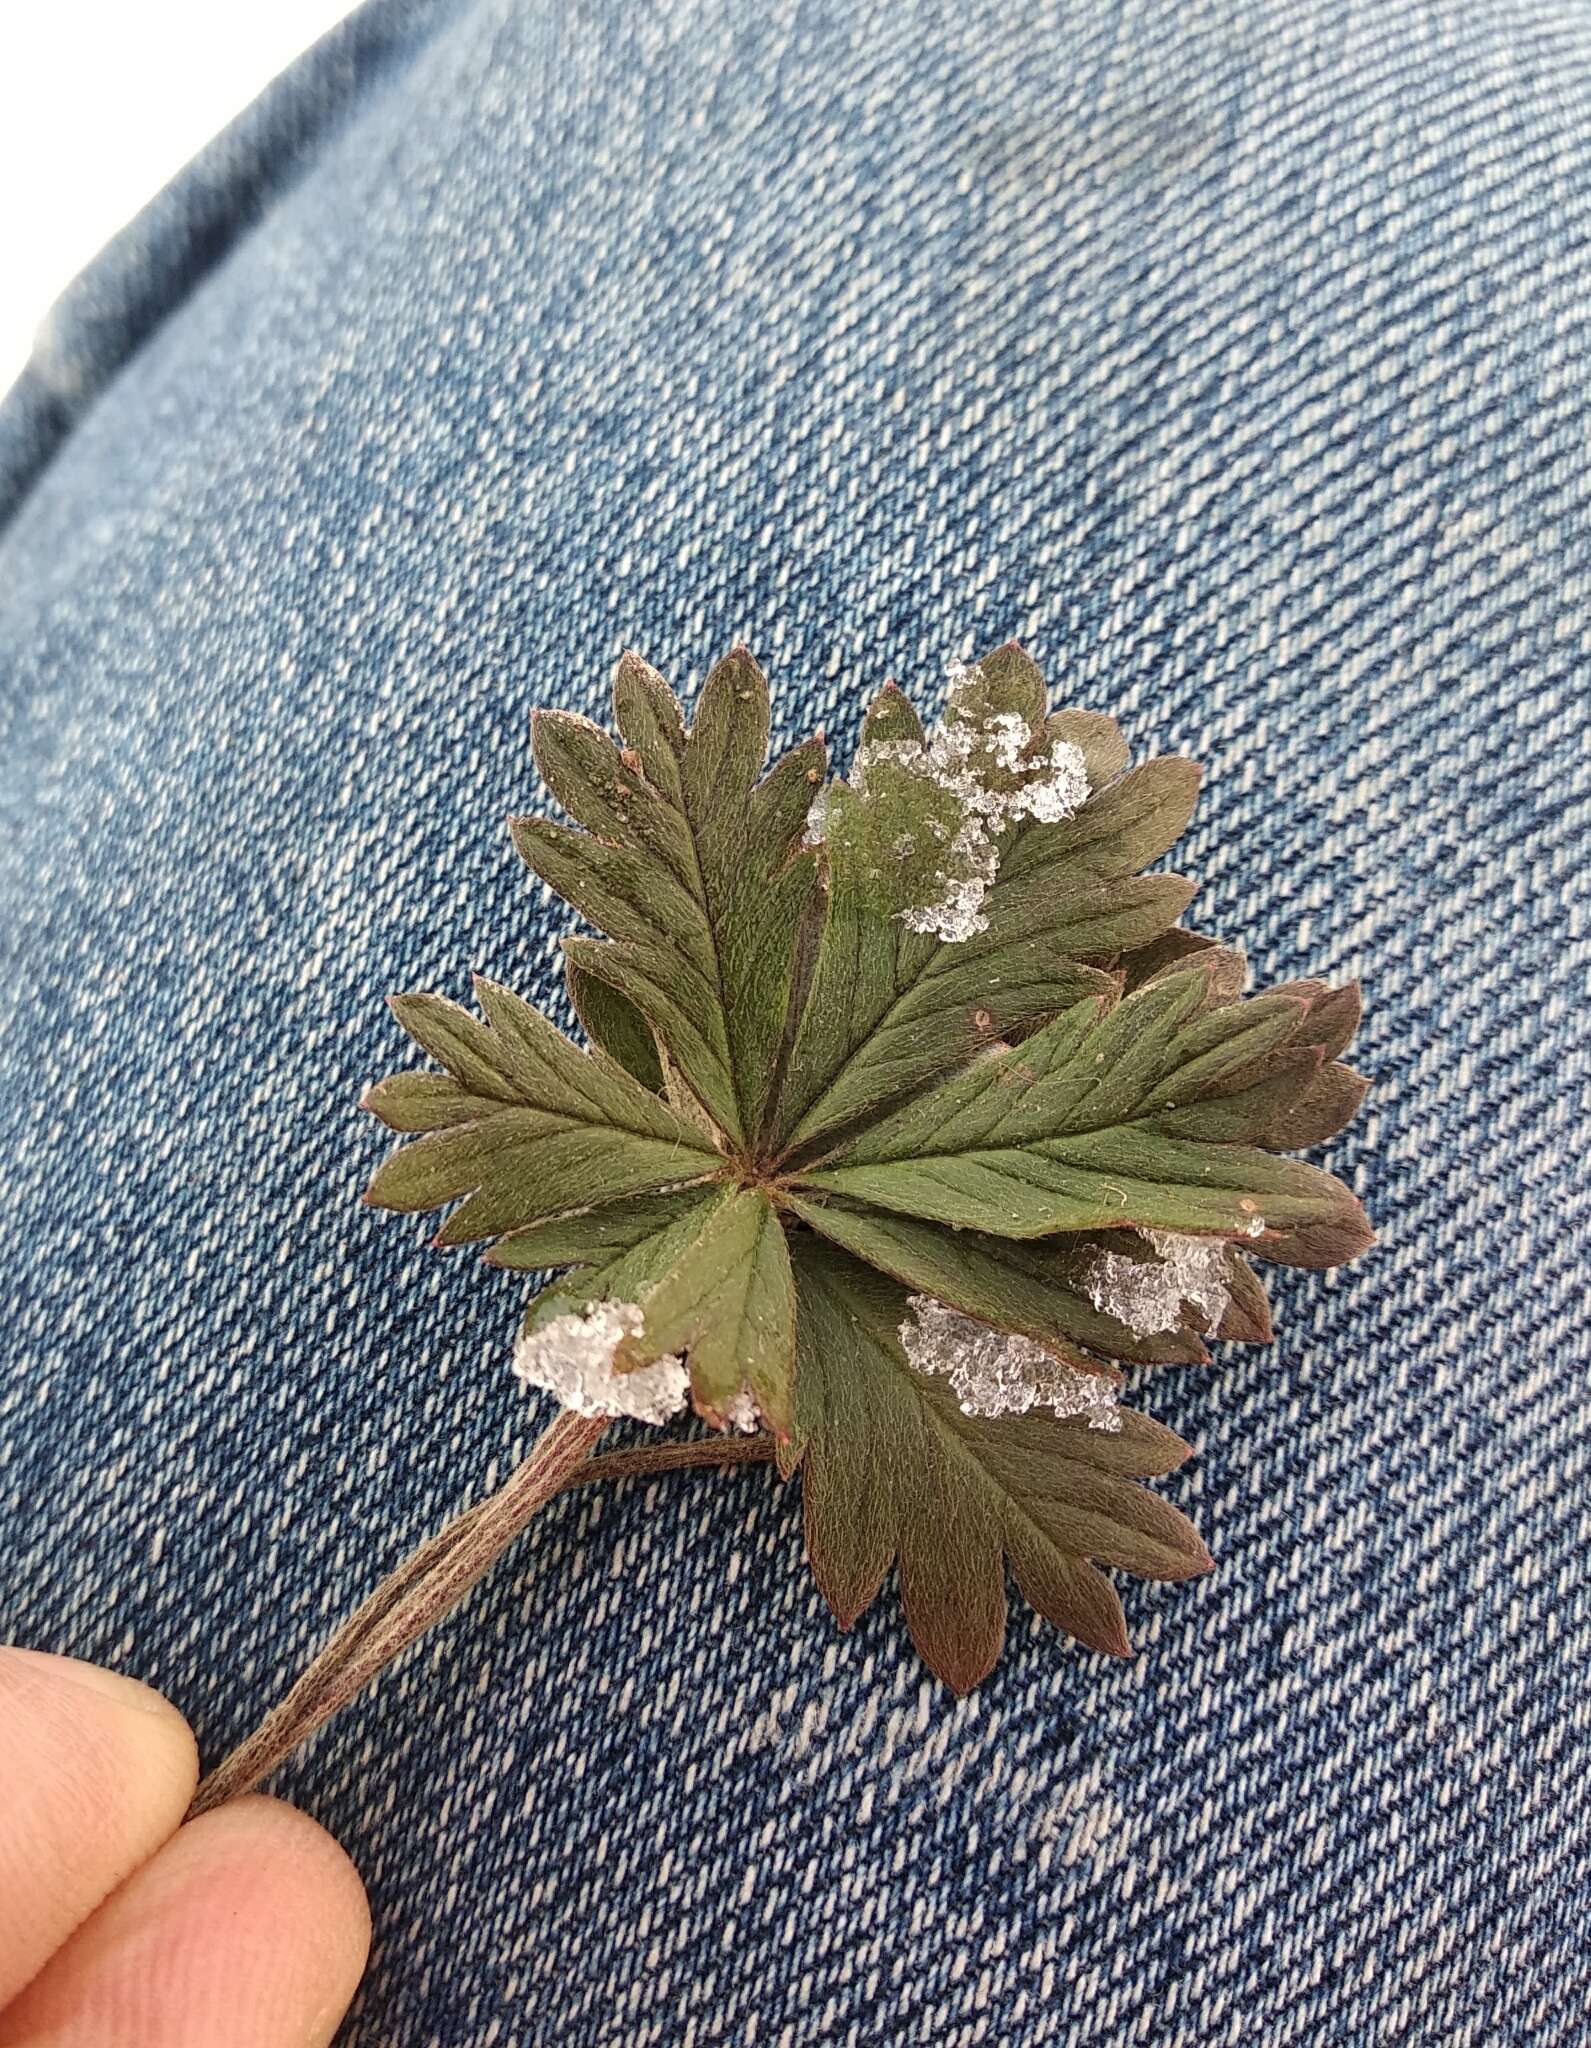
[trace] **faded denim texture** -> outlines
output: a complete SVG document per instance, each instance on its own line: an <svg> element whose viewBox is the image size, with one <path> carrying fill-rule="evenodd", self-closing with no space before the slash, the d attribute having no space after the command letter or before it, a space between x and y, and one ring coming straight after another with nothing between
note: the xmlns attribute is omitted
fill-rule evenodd
<svg viewBox="0 0 1591 2048"><path fill-rule="evenodd" d="M958 1705L918 1667L890 1597L840 1640L801 1565L798 1498L764 1473L685 1475L558 1504L465 1608L281 1777L351 1848L373 1893L378 1949L345 2040L362 2048L870 2044L1580 2043L1588 2038L1586 1103L1591 7L1540 0L1077 0L1065 6L749 0L579 6L379 0L286 79L115 245L65 302L0 420L0 1073L8 1280L0 1353L0 1515L7 1631L145 1674L190 1712L209 1758L242 1733L374 1577L521 1456L542 1420L506 1371L522 1286L356 1200L388 1140L355 1106L363 1083L410 1060L382 995L490 974L553 1002L559 912L514 859L502 819L535 799L526 714L538 702L600 712L614 656L631 643L687 688L737 635L770 667L785 738L822 723L849 749L864 692L1019 634L1070 699L1119 713L1137 747L1189 751L1210 769L1184 866L1204 880L1193 921L1247 944L1261 982L1313 970L1365 980L1370 1110L1326 1156L1368 1202L1384 1244L1345 1274L1280 1276L1280 1344L1141 1379L1136 1398L1199 1447L1164 1489L1201 1524L1220 1568L1191 1587L1123 1586L1140 1654L1124 1666L1075 1651L1021 1610L997 1674Z"/></svg>

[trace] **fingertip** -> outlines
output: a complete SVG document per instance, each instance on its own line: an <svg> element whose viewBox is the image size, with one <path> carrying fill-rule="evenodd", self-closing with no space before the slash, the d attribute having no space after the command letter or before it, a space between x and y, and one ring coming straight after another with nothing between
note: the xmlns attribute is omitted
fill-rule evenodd
<svg viewBox="0 0 1591 2048"><path fill-rule="evenodd" d="M14 1697L21 1696L41 1705L46 1698L69 1710L74 1700L79 1708L87 1708L83 1694L116 1707L149 1715L164 1725L165 1739L174 1739L180 1730L180 1747L193 1751L193 1737L181 1713L161 1692L140 1679L66 1655L8 1645L0 1648L0 1686L6 1687ZM74 1689L63 1695L56 1690L62 1686Z"/></svg>
<svg viewBox="0 0 1591 2048"><path fill-rule="evenodd" d="M38 1651L7 1648L0 1652L0 1851L0 2006L32 1976L90 1912L177 1828L197 1783L198 1758L192 1734L177 1709L151 1686L90 1664Z"/></svg>
<svg viewBox="0 0 1591 2048"><path fill-rule="evenodd" d="M227 1854L236 1854L240 1843L281 1872L293 1897L308 1901L331 1947L352 1965L348 1991L349 1998L367 1961L371 1935L371 1919L367 1891L355 1864L340 1842L320 1823L300 1809L270 1795L252 1794L228 1802L190 1824L191 1829L227 1822Z"/></svg>
<svg viewBox="0 0 1591 2048"><path fill-rule="evenodd" d="M368 1957L371 1927L365 1888L346 1852L322 1826L300 1811L272 1798L253 1796L231 1801L189 1822L94 1914L6 2014L4 2040L47 2040L64 2048L115 2040L120 2048L276 2048L288 2039L305 2048L326 2048L352 1999Z"/></svg>

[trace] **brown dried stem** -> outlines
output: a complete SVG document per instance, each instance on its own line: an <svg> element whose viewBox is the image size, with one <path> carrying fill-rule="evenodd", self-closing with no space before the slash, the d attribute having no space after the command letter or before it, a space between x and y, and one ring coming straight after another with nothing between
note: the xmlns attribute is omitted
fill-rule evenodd
<svg viewBox="0 0 1591 2048"><path fill-rule="evenodd" d="M565 1490L602 1480L641 1476L694 1466L723 1466L772 1460L775 1444L770 1436L710 1437L686 1442L647 1444L594 1458L590 1453L611 1419L563 1411L498 1491L453 1519L392 1572L337 1631L260 1725L201 1782L189 1811L190 1818L252 1790L379 1675L381 1671L460 1602L542 1506Z"/></svg>

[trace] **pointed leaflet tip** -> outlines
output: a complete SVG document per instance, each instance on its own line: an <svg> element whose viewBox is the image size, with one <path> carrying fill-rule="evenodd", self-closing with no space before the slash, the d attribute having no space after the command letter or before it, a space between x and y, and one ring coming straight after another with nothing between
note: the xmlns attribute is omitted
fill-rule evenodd
<svg viewBox="0 0 1591 2048"><path fill-rule="evenodd" d="M909 699L897 684L892 681L886 683L874 696L865 711L859 751L900 740L921 746L925 738L925 731L920 718Z"/></svg>
<svg viewBox="0 0 1591 2048"><path fill-rule="evenodd" d="M615 670L615 679L628 678L651 683L665 684L661 674L635 650L627 647L621 651Z"/></svg>
<svg viewBox="0 0 1591 2048"><path fill-rule="evenodd" d="M1328 1059L1339 1059L1357 1032L1362 1016L1362 993L1359 980L1353 979L1334 989L1330 989L1313 1004L1311 1010L1311 1037L1324 1048Z"/></svg>
<svg viewBox="0 0 1591 2048"><path fill-rule="evenodd" d="M1017 714L1032 728L1036 729L1045 721L1048 705L1048 690L1038 665L1018 642L1008 641L978 659L953 688L952 699L965 696L967 703L978 706L987 714Z"/></svg>
<svg viewBox="0 0 1591 2048"><path fill-rule="evenodd" d="M663 793L672 789L678 772L678 757L687 739L681 703L662 675L631 650L625 650L616 666L611 689L615 722L627 748L632 749L648 780Z"/></svg>
<svg viewBox="0 0 1591 2048"><path fill-rule="evenodd" d="M1254 1255L1268 1262L1299 1268L1320 1269L1344 1265L1362 1256L1376 1244L1376 1235L1360 1202L1343 1188L1344 1200L1329 1218L1287 1229L1275 1235L1269 1231L1253 1245Z"/></svg>

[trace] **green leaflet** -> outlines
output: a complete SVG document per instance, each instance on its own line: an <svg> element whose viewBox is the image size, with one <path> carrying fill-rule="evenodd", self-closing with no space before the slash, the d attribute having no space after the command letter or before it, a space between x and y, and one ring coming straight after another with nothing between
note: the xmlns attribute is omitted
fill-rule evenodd
<svg viewBox="0 0 1591 2048"><path fill-rule="evenodd" d="M374 1175L364 1198L373 1206L413 1213L463 1199L438 1235L439 1244L481 1241L584 1205L655 1191L714 1174L723 1164L702 1134L602 1053L582 1053L531 1007L500 986L477 977L475 985L487 1022L437 995L393 998L394 1012L411 1036L447 1070L443 1075L398 1075L368 1091L365 1105L397 1131L428 1133L390 1155Z"/></svg>
<svg viewBox="0 0 1591 2048"><path fill-rule="evenodd" d="M1045 723L1046 736L1051 742L1062 740L1077 747L1084 758L1091 788L1098 792L1126 771L1130 760L1129 749L1116 721L1107 715L1076 708L1064 708L1050 714Z"/></svg>
<svg viewBox="0 0 1591 2048"><path fill-rule="evenodd" d="M1048 690L1039 667L1017 642L1008 642L986 655L961 676L948 695L946 718L984 728L994 718L1009 714L1019 717L1032 728L1041 725L1046 717Z"/></svg>
<svg viewBox="0 0 1591 2048"><path fill-rule="evenodd" d="M1305 1090L1281 1090L1275 1113L1255 1141L1278 1151L1304 1150L1325 1142L1353 1120L1371 1084L1367 1078L1341 1062L1339 1056L1353 1037L1361 1018L1361 994L1355 982L1334 989L1319 980L1305 980L1283 985L1269 993L1301 1002L1307 1013L1292 1041L1293 1048L1318 1047L1322 1064ZM1195 967L1207 977L1211 1002L1229 1003L1239 999L1247 968L1242 955L1197 933L1176 928L1149 945L1123 956L1118 963L1128 995L1180 971ZM1263 1078L1257 1068L1251 1079Z"/></svg>
<svg viewBox="0 0 1591 2048"><path fill-rule="evenodd" d="M1194 965L1200 955L1218 948L1218 942L1209 936L1177 925L1149 943L1123 954L1116 963L1123 980L1123 993L1134 993L1158 975ZM1230 1000L1240 994L1242 985L1241 981L1230 992Z"/></svg>
<svg viewBox="0 0 1591 2048"><path fill-rule="evenodd" d="M700 1413L722 1426L732 1422L743 1390L753 1396L769 1429L786 1438L793 1425L792 1369L794 1360L796 1304L790 1258L779 1214L761 1190L725 1188L695 1217L695 1235L677 1260L639 1300L645 1319L644 1334L631 1362L639 1364L668 1353L687 1354L694 1401Z"/></svg>
<svg viewBox="0 0 1591 2048"><path fill-rule="evenodd" d="M556 1219L506 1238L488 1255L492 1263L527 1270L579 1261L537 1296L527 1316L526 1330L597 1301L629 1301L641 1307L643 1334L615 1358L617 1368L638 1367L667 1354L687 1355L694 1403L706 1418L722 1426L735 1421L743 1391L753 1396L769 1429L787 1438L793 1423L792 1373L795 1341L795 1294L784 1230L770 1201L761 1192L719 1185L607 1205L584 1214Z"/></svg>
<svg viewBox="0 0 1591 2048"><path fill-rule="evenodd" d="M813 907L817 857L798 848L827 754L817 739L785 756L763 780L770 724L767 682L749 653L737 648L710 671L688 732L678 703L660 677L632 655L621 662L614 690L622 748L590 722L561 713L539 713L535 725L536 760L550 788L584 832L534 817L513 820L514 841L527 864L614 942L572 941L567 948L578 974L605 982L664 1039L674 1065L730 1144L754 1146L762 1130L800 982L802 935Z"/></svg>
<svg viewBox="0 0 1591 2048"><path fill-rule="evenodd" d="M1262 1142L1276 1150L1307 1150L1324 1142L1342 1130L1356 1115L1371 1085L1369 1079L1342 1062L1338 1056L1354 1036L1361 1017L1361 997L1356 983L1333 989L1320 982L1308 981L1289 985L1276 993L1304 997L1308 1010L1296 1043L1319 1048L1323 1061L1308 1089L1294 1101L1279 1104L1265 1131Z"/></svg>
<svg viewBox="0 0 1591 2048"><path fill-rule="evenodd" d="M820 1234L917 1292L925 1293L984 1322L1034 1338L1081 1368L1096 1369L1099 1358L1145 1363L1207 1363L1208 1352L1193 1328L1145 1336L1097 1309L1081 1286L1089 1260L1110 1241L1102 1232L1022 1242L855 1206L833 1198L820 1200L791 1196L791 1210Z"/></svg>
<svg viewBox="0 0 1591 2048"><path fill-rule="evenodd" d="M639 1246L655 1240L678 1223L694 1217L716 1197L718 1183L707 1183L668 1192L621 1199L557 1215L502 1237L484 1255L489 1264L512 1270L536 1272L569 1266L586 1268L590 1277L602 1274Z"/></svg>
<svg viewBox="0 0 1591 2048"><path fill-rule="evenodd" d="M1274 1339L1274 1330L1269 1301L1262 1282L1239 1251L1233 1246L1228 1257L1228 1283L1231 1291L1228 1306L1215 1334L1222 1340L1258 1344L1270 1344Z"/></svg>
<svg viewBox="0 0 1591 2048"><path fill-rule="evenodd" d="M561 1254L572 1250L577 1256L570 1270L543 1287L528 1307L523 1326L528 1333L560 1315L607 1300L637 1303L691 1248L707 1215L722 1196L720 1186L703 1186L667 1197L609 1203L585 1216L557 1218L504 1239L486 1255L490 1262L525 1271L561 1263Z"/></svg>
<svg viewBox="0 0 1591 2048"><path fill-rule="evenodd" d="M874 1598L895 1563L907 1627L926 1664L958 1693L977 1684L997 1660L1006 1626L1005 1559L1023 1595L1039 1613L1090 1647L1123 1656L1130 1650L1120 1602L1100 1564L1159 1579L1182 1579L1209 1568L1209 1555L1185 1516L1135 1481L1169 1472L1189 1454L1181 1439L1144 1416L1122 1409L1119 1434L1093 1430L1082 1420L1060 1421L1039 1411L992 1420L965 1416L944 1381L911 1369L897 1335L906 1311L906 1290L818 1239L798 1242L797 1434L808 1554L815 1577L841 1626L848 1628Z"/></svg>
<svg viewBox="0 0 1591 2048"><path fill-rule="evenodd" d="M1320 1170L1265 1153L1257 1144L1289 1091L1304 1093L1320 1064L1320 1048L1295 1049L1295 1064L1248 1078L1258 1062L1290 1045L1307 1013L1300 1001L1280 996L1204 1009L1205 979L1195 968L1153 984L1108 1010L1092 1000L1078 1003L1021 1045L992 1052L842 1143L826 1163L798 1175L804 1184L882 1208L1015 1239L1128 1224L1182 1231L1244 1231L1256 1215L1277 1232L1328 1223L1364 1231L1361 1210L1347 1190Z"/></svg>
<svg viewBox="0 0 1591 2048"><path fill-rule="evenodd" d="M829 791L826 814L828 913L778 1110L785 1152L800 1155L961 1063L991 1039L1018 1032L1111 985L1092 963L1146 945L1176 922L1193 891L1182 878L1136 874L1168 849L1185 828L1198 789L1198 769L1180 758L1157 759L1112 782L1127 758L1113 722L1085 713L1059 713L1042 725L1047 740L1066 739L1083 751L1095 792L1072 817L1055 823L1017 822L1002 834L999 873L985 898L986 931L949 943L906 927L897 912L925 886L913 866L957 820L954 808L929 817L937 798L920 780L869 771L865 798L840 782ZM948 706L947 720L1016 713L1036 724L1031 665L1019 650L998 650L973 673L998 684ZM874 702L863 732L864 753L891 742L922 743L922 725L906 699L891 685Z"/></svg>
<svg viewBox="0 0 1591 2048"><path fill-rule="evenodd" d="M1154 758L1098 790L1074 816L1051 823L1025 824L1007 849L991 896L996 907L990 914L997 923L1032 894L1038 877L1048 877L1052 886L1067 886L1076 877L1088 875L1108 881L1135 874L1165 854L1185 832L1193 812L1202 778L1198 765L1178 755ZM1107 950L1123 951L1149 942L1135 937Z"/></svg>
<svg viewBox="0 0 1591 2048"><path fill-rule="evenodd" d="M583 967L566 952L565 972L571 1003L589 1039L653 1093L663 1092L664 1072L655 1034L640 1010L608 982Z"/></svg>

